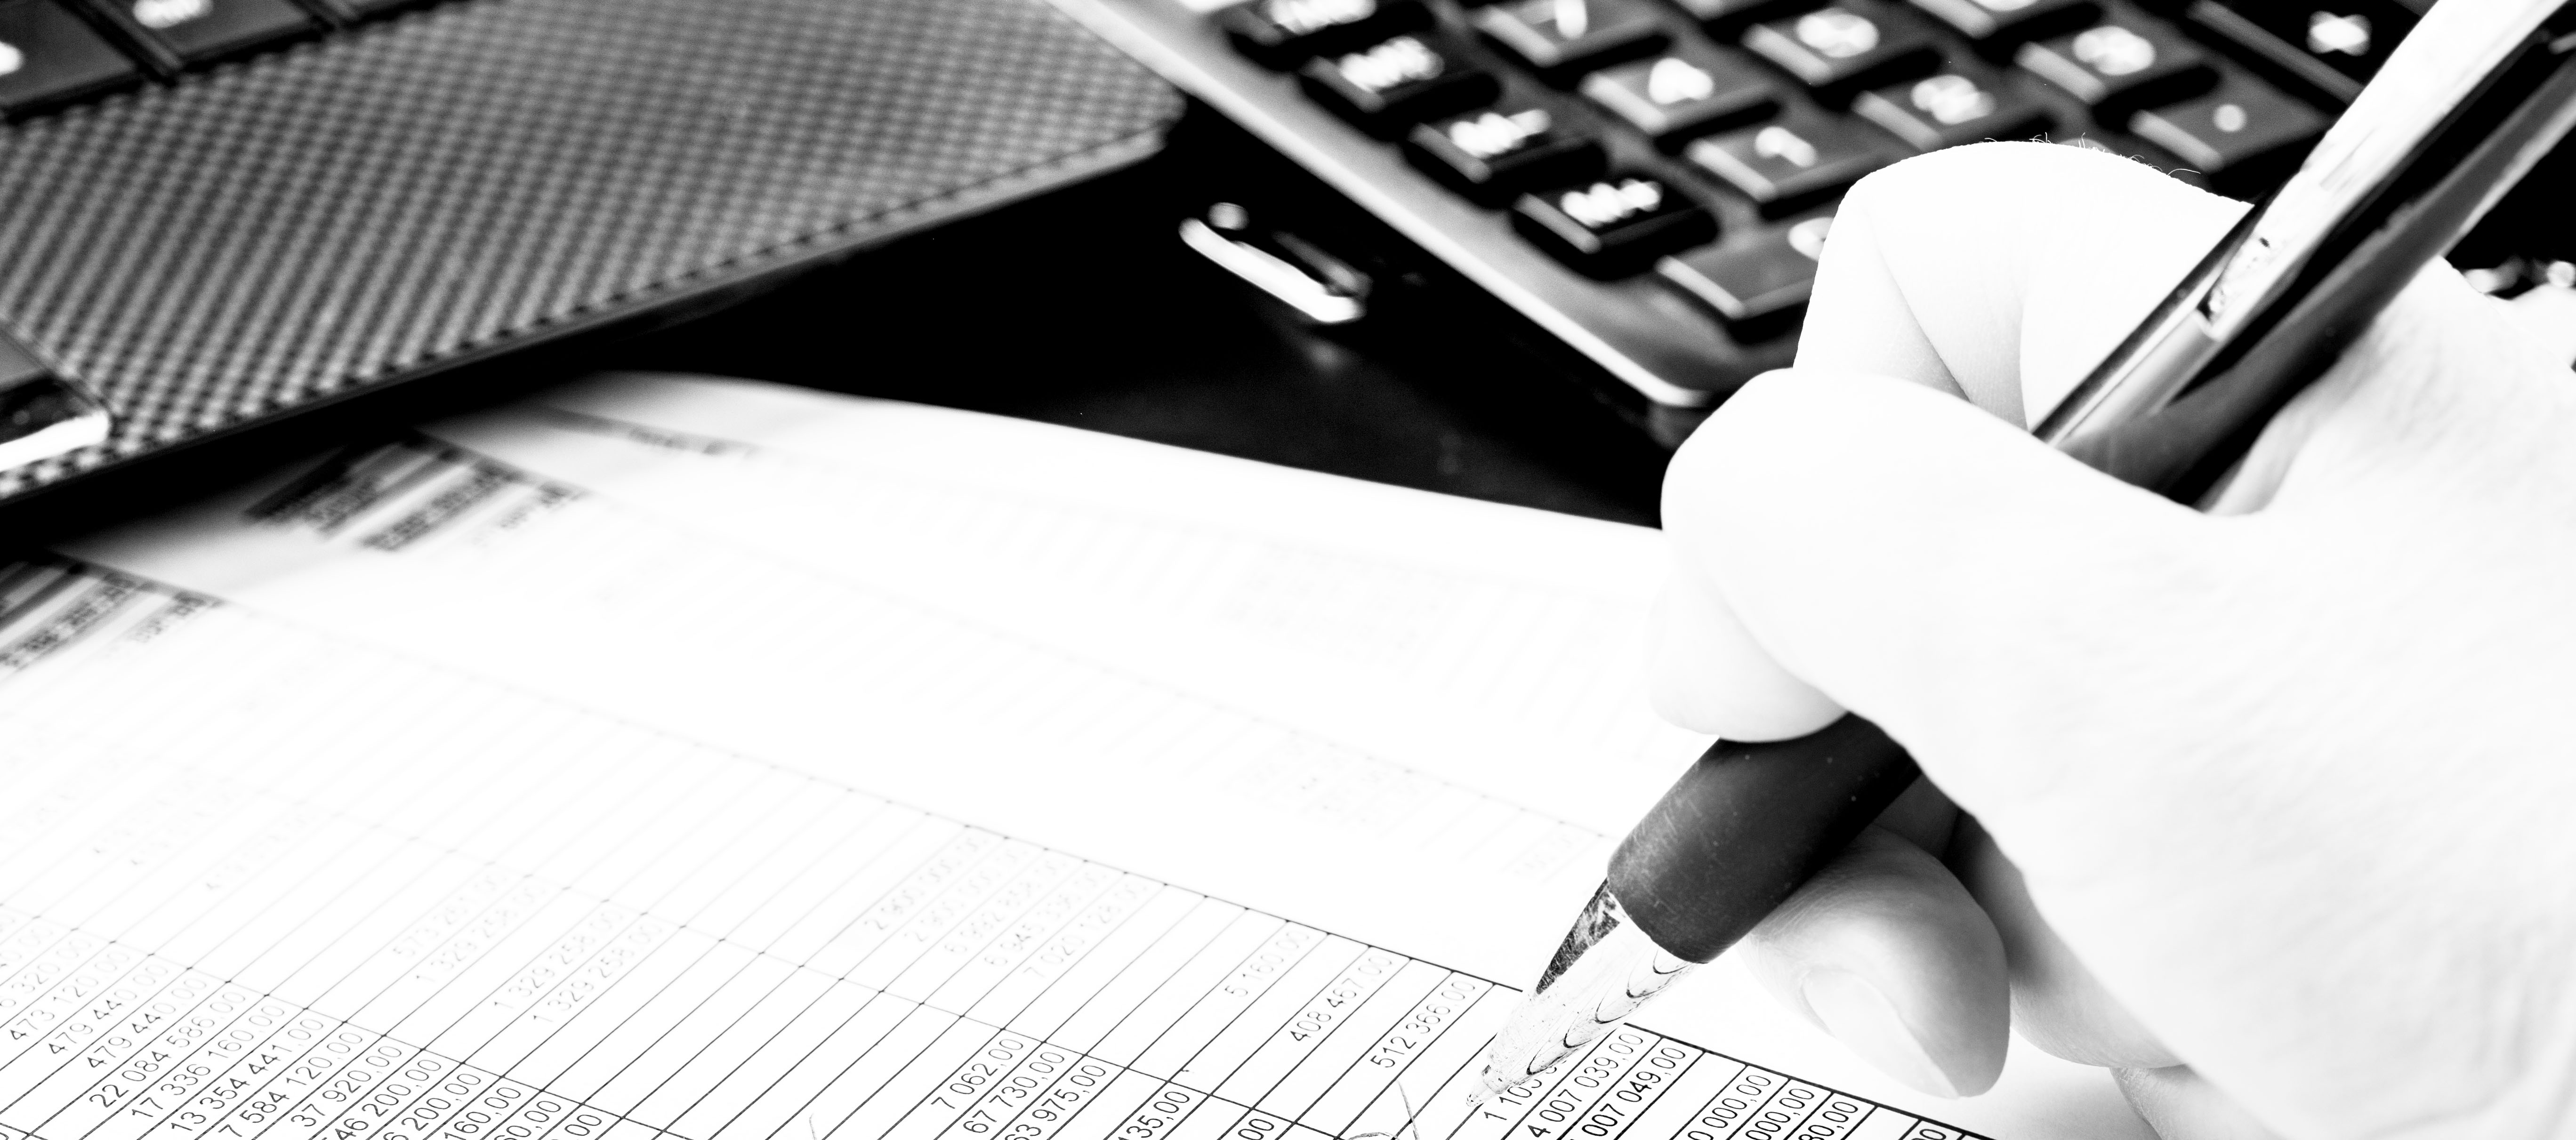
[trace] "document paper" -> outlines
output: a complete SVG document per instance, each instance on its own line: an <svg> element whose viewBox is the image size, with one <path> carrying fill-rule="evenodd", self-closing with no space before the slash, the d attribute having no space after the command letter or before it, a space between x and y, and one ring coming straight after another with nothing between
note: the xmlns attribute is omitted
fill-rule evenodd
<svg viewBox="0 0 2576 1140"><path fill-rule="evenodd" d="M1199 1137L1397 1131L1413 1098L1454 1125L1462 1077L1510 995L1491 982L1194 892L453 673L313 637L201 599L83 568L33 566L15 572L0 707L13 787L29 791L9 820L0 987L0 1124L30 1136L106 1140L273 1137L277 1140L639 1140L656 1136ZM1847 1135L1874 1114L1866 1104L1630 1029L1503 1112L1540 1112L1658 1136L1754 1091L1817 1137ZM1872 1134L1930 1135L1892 1118Z"/></svg>
<svg viewBox="0 0 2576 1140"><path fill-rule="evenodd" d="M1494 942L1516 950L1562 906L1531 907L1521 930L1424 888L1461 881L1564 885L1598 874L1599 830L1468 781L1341 747L1302 728L1127 676L691 536L645 513L447 443L422 440L356 458L323 481L257 489L261 512L227 501L195 523L91 545L97 561L192 573L188 545L232 542L225 568L292 566L249 606L82 561L19 568L0 595L0 742L26 806L10 829L0 970L0 1125L35 1136L640 1140L670 1136L1211 1138L1417 1133L1471 1139L1957 1136L1949 1127L1636 1027L1618 1031L1544 1080L1469 1114L1462 1101L1478 1052L1516 993L1495 983ZM1026 698L962 716L956 692ZM775 622L802 621L801 648Z"/></svg>

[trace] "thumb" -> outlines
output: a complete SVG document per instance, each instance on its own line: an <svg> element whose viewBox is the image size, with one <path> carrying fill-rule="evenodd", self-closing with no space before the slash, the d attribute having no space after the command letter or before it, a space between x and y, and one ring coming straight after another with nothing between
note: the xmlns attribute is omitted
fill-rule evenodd
<svg viewBox="0 0 2576 1140"><path fill-rule="evenodd" d="M2218 521L2098 474L1968 403L1904 380L1815 369L1768 373L1735 395L1680 451L1667 481L1663 515L1683 568L1673 589L1697 597L1687 608L1721 609L1780 670L1878 723L1916 753L1953 759L1935 778L1965 803L1995 782L2029 793L2047 772L1979 772L1975 766L2056 754L2084 729L2101 680L2177 668L2198 623L2165 620L2216 597L2213 546L2225 538ZM2155 614L2158 620L2105 619L2090 601L2122 597L2121 615ZM1666 674L1658 682L1668 690L1690 682Z"/></svg>

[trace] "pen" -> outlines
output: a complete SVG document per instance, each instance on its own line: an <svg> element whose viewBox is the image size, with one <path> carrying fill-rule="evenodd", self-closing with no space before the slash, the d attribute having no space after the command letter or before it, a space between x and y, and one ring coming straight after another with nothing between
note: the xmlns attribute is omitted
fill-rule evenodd
<svg viewBox="0 0 2576 1140"><path fill-rule="evenodd" d="M2249 213L2035 430L2040 439L2105 473L2188 504L2205 502L2278 410L2326 369L2423 266L2449 248L2576 123L2576 0L2444 0L2406 38L2288 182ZM1505 1091L1583 1048L1695 965L1712 960L1770 914L1920 775L1904 749L1866 719L1848 713L1815 734L1785 742L1714 744L1615 849L1605 880L1491 1047L1474 1099Z"/></svg>

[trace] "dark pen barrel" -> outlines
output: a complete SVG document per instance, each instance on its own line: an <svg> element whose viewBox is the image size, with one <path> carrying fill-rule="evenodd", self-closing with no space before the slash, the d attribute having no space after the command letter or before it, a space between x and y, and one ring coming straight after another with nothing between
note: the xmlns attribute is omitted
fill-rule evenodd
<svg viewBox="0 0 2576 1140"><path fill-rule="evenodd" d="M1722 740L1710 748L1640 821L1611 857L1608 887L1638 927L1668 953L1705 963L1741 938L1835 856L1920 775L1907 752L1870 721L1848 713L1817 733L1791 740L1751 745Z"/></svg>

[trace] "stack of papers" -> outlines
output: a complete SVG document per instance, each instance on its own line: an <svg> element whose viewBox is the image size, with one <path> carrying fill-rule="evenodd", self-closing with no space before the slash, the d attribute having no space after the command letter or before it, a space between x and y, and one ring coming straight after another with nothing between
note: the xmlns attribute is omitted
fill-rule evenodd
<svg viewBox="0 0 2576 1140"><path fill-rule="evenodd" d="M12 791L0 845L0 1129L48 1140L634 1140L732 1137L1155 1140L1392 1135L1479 1140L2145 1135L2102 1077L2019 1048L1998 1093L1937 1103L1874 1076L1722 963L1546 1079L1472 1110L1463 1100L1485 1040L1599 876L1612 838L1706 742L1660 725L1643 708L1636 643L1664 557L1652 532L1381 487L990 417L706 379L625 376L314 462L164 519L87 539L0 578L0 749Z"/></svg>

